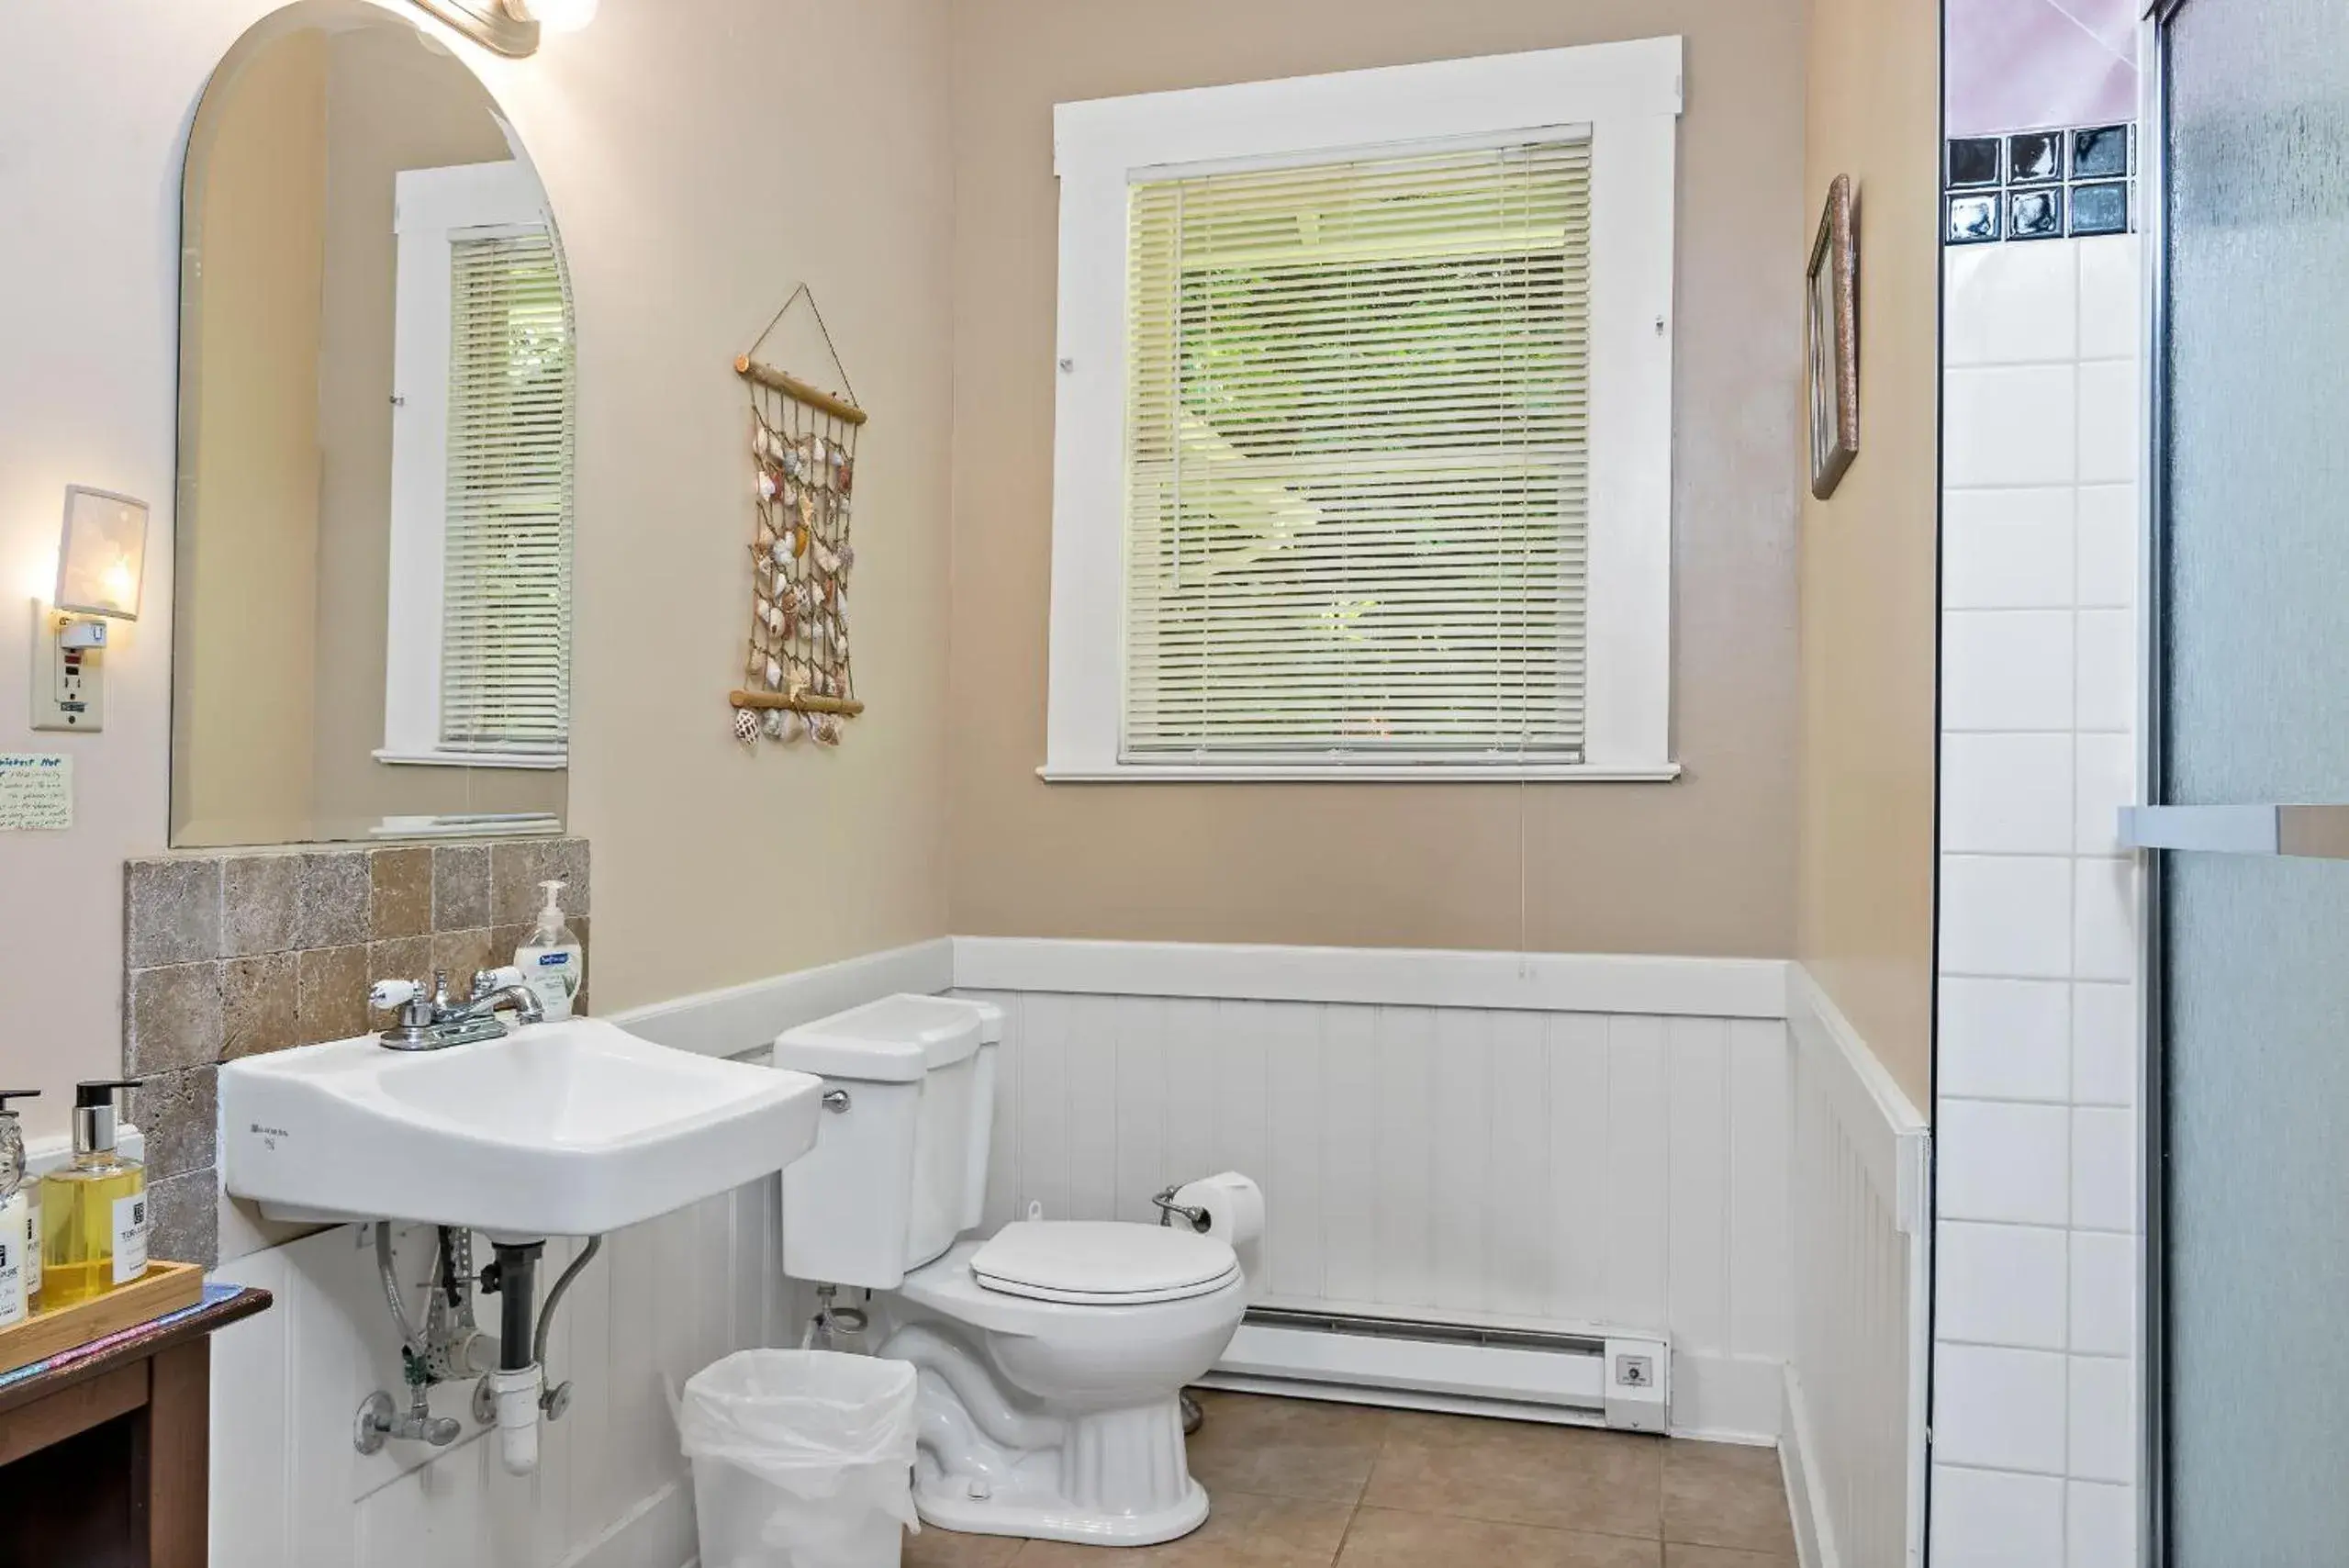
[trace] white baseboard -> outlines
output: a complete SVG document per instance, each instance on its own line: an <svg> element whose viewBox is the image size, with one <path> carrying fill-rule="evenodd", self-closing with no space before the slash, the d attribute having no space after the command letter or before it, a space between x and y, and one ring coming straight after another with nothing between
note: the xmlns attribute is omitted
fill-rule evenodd
<svg viewBox="0 0 2349 1568"><path fill-rule="evenodd" d="M1799 1568L1840 1568L1840 1556L1836 1548L1830 1511L1818 1493L1807 1413L1804 1404L1798 1373L1789 1365L1784 1372L1780 1449L1782 1466L1795 1534Z"/></svg>
<svg viewBox="0 0 2349 1568"><path fill-rule="evenodd" d="M1786 1016L1789 964L1784 960L1622 955L1102 941L958 936L953 938L953 982L958 989L1657 1015L1781 1019Z"/></svg>
<svg viewBox="0 0 2349 1568"><path fill-rule="evenodd" d="M734 1057L766 1048L786 1029L900 991L939 992L956 984L953 939L942 937L733 987L659 1002L609 1015L606 1020L655 1043L704 1055Z"/></svg>

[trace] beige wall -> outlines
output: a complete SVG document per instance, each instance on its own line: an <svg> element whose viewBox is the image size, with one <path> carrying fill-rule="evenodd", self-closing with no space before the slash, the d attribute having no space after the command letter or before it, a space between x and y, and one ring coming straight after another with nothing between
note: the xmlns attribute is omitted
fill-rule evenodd
<svg viewBox="0 0 2349 1568"><path fill-rule="evenodd" d="M685 6L608 4L587 30L553 38L538 60L482 67L539 164L562 232L577 304L580 420L571 823L593 842L597 1007L608 1012L945 934L945 690L950 217L945 0L701 0ZM749 614L753 490L746 390L730 366L800 281L813 287L869 420L859 439L852 623L858 693L869 705L837 751L737 745L724 695L738 681Z"/></svg>
<svg viewBox="0 0 2349 1568"><path fill-rule="evenodd" d="M951 846L954 930L979 934L1754 955L1788 955L1794 938L1795 669L1794 563L1801 300L1803 21L1799 0L1204 0L1176 6L1081 0L989 0L955 6L955 433ZM1682 129L1676 387L1676 748L1686 776L1672 786L1047 786L1034 777L1044 750L1054 352L1056 186L1051 169L1051 106L1060 100L1672 33L1686 36L1687 111Z"/></svg>
<svg viewBox="0 0 2349 1568"><path fill-rule="evenodd" d="M1861 454L1829 502L1805 501L1802 523L1802 850L1800 957L1919 1107L1930 1105L1938 490L1939 7L1930 0L1812 0L1806 186L1812 220L1834 174L1849 174L1856 185L1861 266Z"/></svg>
<svg viewBox="0 0 2349 1568"><path fill-rule="evenodd" d="M322 37L286 39L246 72L232 103L194 151L208 175L200 237L211 284L193 328L186 373L201 376L203 418L187 430L194 473L200 474L207 522L185 562L185 588L208 597L214 611L182 622L175 656L189 674L179 714L180 822L218 842L250 842L309 815L320 466L317 387L321 286L327 52Z"/></svg>
<svg viewBox="0 0 2349 1568"><path fill-rule="evenodd" d="M506 63L459 43L531 149L553 199L574 274L581 357L574 825L594 840L597 1006L609 1011L943 934L948 297L947 30L942 0L698 0L690 7L612 3L586 31L553 39L536 59ZM99 483L156 502L144 618L109 655L110 709L103 735L33 736L27 732L25 622L0 639L0 746L74 754L80 819L71 833L0 835L0 1077L49 1090L27 1117L34 1134L61 1130L71 1081L109 1074L118 1063L123 859L162 850L166 835L179 164L184 134L207 74L268 0L194 0L141 8L138 25L79 0L26 0L0 7L0 144L41 148L7 179L12 230L61 241L0 248L0 295L39 304L16 315L0 375L0 575L23 602L52 576L62 487ZM733 741L724 694L737 678L747 613L750 475L744 395L728 365L800 279L813 283L872 419L859 467L856 643L859 689L872 706L838 753L746 753Z"/></svg>
<svg viewBox="0 0 2349 1568"><path fill-rule="evenodd" d="M318 604L319 684L308 837L357 838L386 815L472 812L564 812L566 788L562 771L392 766L374 760L384 737L397 240L393 227L396 176L402 170L507 160L511 150L477 81L408 32L369 28L340 34L329 50L325 238L327 263L319 373L321 475Z"/></svg>

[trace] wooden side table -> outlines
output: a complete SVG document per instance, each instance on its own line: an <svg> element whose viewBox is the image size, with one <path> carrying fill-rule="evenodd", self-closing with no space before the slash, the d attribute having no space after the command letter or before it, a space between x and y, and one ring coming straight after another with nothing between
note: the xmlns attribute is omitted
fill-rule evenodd
<svg viewBox="0 0 2349 1568"><path fill-rule="evenodd" d="M105 1341L85 1352L62 1355L0 1386L0 1568L203 1568L207 1561L209 1335L225 1326L268 1309L273 1298L263 1290L209 1292L200 1305Z"/></svg>

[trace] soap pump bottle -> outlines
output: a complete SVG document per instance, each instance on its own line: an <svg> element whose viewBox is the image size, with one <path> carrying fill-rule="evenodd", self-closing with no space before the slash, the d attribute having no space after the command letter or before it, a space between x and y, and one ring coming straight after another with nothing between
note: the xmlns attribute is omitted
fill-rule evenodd
<svg viewBox="0 0 2349 1568"><path fill-rule="evenodd" d="M584 949L559 905L558 895L565 884L560 879L539 882L546 897L531 935L514 952L514 965L521 972L526 985L539 996L547 1019L567 1018L572 1015L574 1001L584 983Z"/></svg>
<svg viewBox="0 0 2349 1568"><path fill-rule="evenodd" d="M142 1167L117 1148L116 1092L139 1086L135 1081L90 1081L78 1083L73 1119L73 1162L43 1177L43 1308L49 1310L73 1305L140 1279L147 1268L148 1207Z"/></svg>
<svg viewBox="0 0 2349 1568"><path fill-rule="evenodd" d="M39 1091L0 1091L0 1328L20 1323L33 1308L39 1293L40 1244L38 1229L37 1182L28 1189L25 1183L26 1155L21 1126L10 1100L38 1096Z"/></svg>

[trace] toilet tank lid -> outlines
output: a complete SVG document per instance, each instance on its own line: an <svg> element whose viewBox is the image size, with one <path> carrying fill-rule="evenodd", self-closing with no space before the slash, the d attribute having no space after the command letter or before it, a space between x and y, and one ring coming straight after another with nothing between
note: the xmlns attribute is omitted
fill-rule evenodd
<svg viewBox="0 0 2349 1568"><path fill-rule="evenodd" d="M798 1026L777 1037L772 1065L828 1078L877 1082L911 1082L932 1071L968 1058L982 1046L1000 1039L1001 1014L990 1005L945 997L901 993Z"/></svg>

